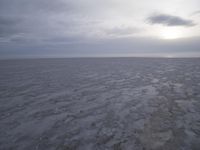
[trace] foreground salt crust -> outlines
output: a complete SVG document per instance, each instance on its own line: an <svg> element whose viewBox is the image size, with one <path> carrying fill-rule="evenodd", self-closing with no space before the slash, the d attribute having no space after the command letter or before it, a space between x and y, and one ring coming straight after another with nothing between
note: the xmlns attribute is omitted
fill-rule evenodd
<svg viewBox="0 0 200 150"><path fill-rule="evenodd" d="M103 150L107 149L140 150L180 150L192 150L200 149L200 65L200 59L162 59L140 58L100 58L98 59L50 59L28 60L15 60L1 61L0 68L0 149L7 150L11 149L26 150L52 150L56 149L61 150Z"/></svg>

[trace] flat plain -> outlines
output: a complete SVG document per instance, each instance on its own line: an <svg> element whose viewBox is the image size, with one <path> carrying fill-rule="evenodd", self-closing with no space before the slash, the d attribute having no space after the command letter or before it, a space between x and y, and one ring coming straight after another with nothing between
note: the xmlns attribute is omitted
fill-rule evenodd
<svg viewBox="0 0 200 150"><path fill-rule="evenodd" d="M0 149L3 150L200 150L200 59L196 58L72 58L67 59L49 59L3 60L0 61Z"/></svg>

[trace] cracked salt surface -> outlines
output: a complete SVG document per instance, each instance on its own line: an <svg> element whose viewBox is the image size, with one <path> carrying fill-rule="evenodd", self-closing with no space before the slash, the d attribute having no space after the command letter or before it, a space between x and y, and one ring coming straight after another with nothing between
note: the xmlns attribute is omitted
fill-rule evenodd
<svg viewBox="0 0 200 150"><path fill-rule="evenodd" d="M170 150L200 150L200 144L200 59L172 59L130 58L113 58L81 59L46 59L24 60L5 60L0 61L0 149L5 150L81 150Z"/></svg>

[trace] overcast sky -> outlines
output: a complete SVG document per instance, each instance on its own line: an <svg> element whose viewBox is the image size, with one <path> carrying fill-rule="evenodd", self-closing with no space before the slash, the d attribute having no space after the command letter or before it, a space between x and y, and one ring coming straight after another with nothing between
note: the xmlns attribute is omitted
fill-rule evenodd
<svg viewBox="0 0 200 150"><path fill-rule="evenodd" d="M200 56L200 0L0 0L0 58L46 57L62 57L113 56L162 56L166 57L181 56Z"/></svg>

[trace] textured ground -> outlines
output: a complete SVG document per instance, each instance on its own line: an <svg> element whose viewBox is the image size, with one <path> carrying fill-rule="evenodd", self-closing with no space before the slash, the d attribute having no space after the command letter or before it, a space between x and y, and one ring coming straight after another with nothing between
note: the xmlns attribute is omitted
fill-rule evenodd
<svg viewBox="0 0 200 150"><path fill-rule="evenodd" d="M173 59L133 58L108 58L80 59L49 59L27 60L14 60L0 61L0 149L3 150L200 150L200 59Z"/></svg>

